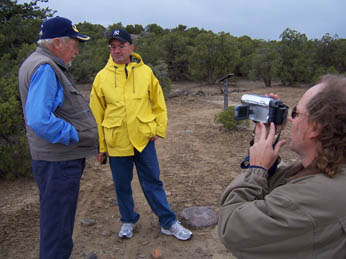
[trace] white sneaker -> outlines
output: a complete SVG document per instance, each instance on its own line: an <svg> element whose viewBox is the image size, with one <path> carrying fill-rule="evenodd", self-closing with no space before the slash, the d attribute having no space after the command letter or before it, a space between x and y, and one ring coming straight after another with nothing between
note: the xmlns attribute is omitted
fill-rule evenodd
<svg viewBox="0 0 346 259"><path fill-rule="evenodd" d="M170 229L165 229L161 227L161 233L165 234L166 235L172 235L176 237L177 239L182 240L187 240L191 238L192 236L192 232L181 225L179 221L176 221L171 227Z"/></svg>
<svg viewBox="0 0 346 259"><path fill-rule="evenodd" d="M132 238L133 234L133 229L135 228L135 224L129 223L123 223L123 224L120 230L119 235L120 238Z"/></svg>

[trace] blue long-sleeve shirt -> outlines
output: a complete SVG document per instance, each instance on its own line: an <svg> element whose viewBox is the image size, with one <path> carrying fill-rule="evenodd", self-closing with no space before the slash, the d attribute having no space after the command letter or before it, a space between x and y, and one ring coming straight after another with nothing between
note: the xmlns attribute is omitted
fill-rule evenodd
<svg viewBox="0 0 346 259"><path fill-rule="evenodd" d="M55 116L54 111L64 103L64 99L63 88L58 80L52 67L48 64L43 64L36 70L31 79L25 107L26 124L34 131L34 133L52 143L60 143L66 145L79 141L78 134L74 126L62 119Z"/></svg>

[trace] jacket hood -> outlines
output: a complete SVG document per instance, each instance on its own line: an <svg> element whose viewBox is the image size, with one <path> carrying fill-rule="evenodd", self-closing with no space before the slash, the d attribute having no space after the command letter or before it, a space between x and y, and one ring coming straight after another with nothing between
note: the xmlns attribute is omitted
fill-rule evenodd
<svg viewBox="0 0 346 259"><path fill-rule="evenodd" d="M136 67L144 64L142 59L140 55L138 53L132 52L131 55L131 62L129 63L135 63L134 66ZM113 71L114 71L115 68L113 67L117 66L117 67L122 65L124 64L118 64L114 62L111 54L110 53L108 61L105 67L105 69L107 69Z"/></svg>

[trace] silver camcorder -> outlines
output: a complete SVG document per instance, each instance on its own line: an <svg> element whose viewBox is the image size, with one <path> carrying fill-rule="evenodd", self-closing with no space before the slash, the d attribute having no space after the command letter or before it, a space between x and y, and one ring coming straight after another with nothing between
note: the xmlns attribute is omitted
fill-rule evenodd
<svg viewBox="0 0 346 259"><path fill-rule="evenodd" d="M271 123L272 122L277 125L284 124L287 118L288 110L288 106L284 105L281 100L272 98L267 96L256 95L250 94L246 94L241 97L241 101L242 105L236 106L234 110L235 120L242 120L249 119L255 122Z"/></svg>

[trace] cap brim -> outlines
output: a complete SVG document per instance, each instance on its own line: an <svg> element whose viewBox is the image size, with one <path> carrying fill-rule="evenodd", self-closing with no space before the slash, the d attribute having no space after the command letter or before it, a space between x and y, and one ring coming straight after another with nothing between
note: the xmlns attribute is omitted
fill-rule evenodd
<svg viewBox="0 0 346 259"><path fill-rule="evenodd" d="M90 37L89 36L78 33L74 34L76 35L70 36L82 42L88 41L92 38Z"/></svg>

